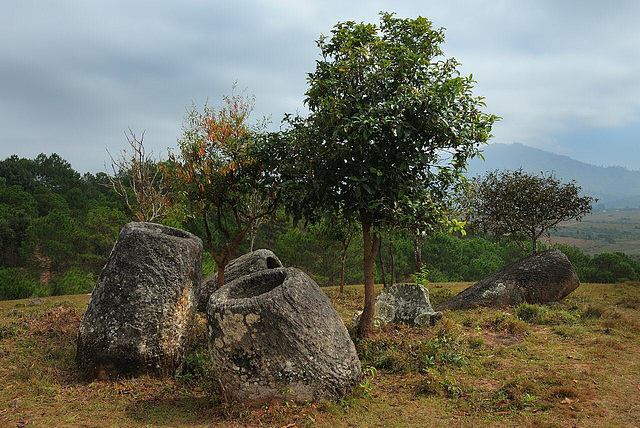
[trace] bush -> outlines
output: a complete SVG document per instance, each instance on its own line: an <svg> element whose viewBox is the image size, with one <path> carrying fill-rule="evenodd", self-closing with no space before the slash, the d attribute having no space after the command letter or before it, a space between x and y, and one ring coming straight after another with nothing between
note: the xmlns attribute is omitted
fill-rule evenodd
<svg viewBox="0 0 640 428"><path fill-rule="evenodd" d="M26 298L34 295L40 287L39 281L35 279L24 270L16 268L7 268L5 269L0 269L0 300L10 300Z"/></svg>
<svg viewBox="0 0 640 428"><path fill-rule="evenodd" d="M60 278L54 280L52 284L53 291L52 295L64 295L81 294L91 292L96 282L96 278L94 274L89 272L85 272L77 268L71 268Z"/></svg>

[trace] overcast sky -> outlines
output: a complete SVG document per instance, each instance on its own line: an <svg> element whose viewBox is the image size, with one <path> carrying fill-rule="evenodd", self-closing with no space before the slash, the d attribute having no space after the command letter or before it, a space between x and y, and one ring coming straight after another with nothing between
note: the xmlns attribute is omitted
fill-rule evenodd
<svg viewBox="0 0 640 428"><path fill-rule="evenodd" d="M475 94L486 96L487 110L504 118L494 128L494 142L519 142L599 165L620 165L640 170L640 0L462 1L313 1L295 0L233 1L64 1L3 0L0 17L0 159L13 154L31 158L40 153L58 153L80 172L104 170L107 149L115 154L126 145L124 130L146 131L146 145L163 158L179 136L185 112L193 101L200 107L208 97L210 105L219 105L223 95L230 93L233 82L257 98L254 118L270 116L276 129L285 112L304 111L303 99L306 88L306 73L313 71L319 50L314 43L320 34L329 34L335 23L348 20L378 22L378 11L396 11L399 17L424 16L447 29L444 52L461 62L463 74L473 73L477 82Z"/></svg>

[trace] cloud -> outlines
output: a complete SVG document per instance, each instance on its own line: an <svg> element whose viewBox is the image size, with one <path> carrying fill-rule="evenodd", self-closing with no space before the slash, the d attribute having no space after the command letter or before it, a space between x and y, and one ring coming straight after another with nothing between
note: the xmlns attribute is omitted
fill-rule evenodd
<svg viewBox="0 0 640 428"><path fill-rule="evenodd" d="M193 102L201 106L208 97L215 106L237 80L239 89L256 95L255 117L272 116L275 128L284 114L302 108L307 74L313 70L318 53L315 41L321 33L328 34L335 22L348 20L376 22L379 10L396 10L399 16L427 16L437 26L447 26L445 52L461 61L464 74L472 73L478 82L476 94L487 96L488 110L504 118L494 129L495 141L515 141L568 153L579 151L579 141L558 137L572 132L626 127L637 122L640 102L640 3L633 1L564 1L518 2L508 1L358 2L281 0L221 2L204 1L106 2L61 1L53 3L24 0L6 6L0 18L0 158L14 153L31 158L40 152L57 152L81 171L98 171L107 157L105 147L113 153L126 145L123 134L129 125L136 131L147 130L146 141L155 152L163 155L179 135L185 109ZM629 164L623 153L615 163ZM622 140L630 133L617 132Z"/></svg>

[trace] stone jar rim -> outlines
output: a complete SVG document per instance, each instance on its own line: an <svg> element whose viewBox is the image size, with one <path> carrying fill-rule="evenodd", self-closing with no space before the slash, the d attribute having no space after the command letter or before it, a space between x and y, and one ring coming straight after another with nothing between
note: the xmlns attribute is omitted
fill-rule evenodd
<svg viewBox="0 0 640 428"><path fill-rule="evenodd" d="M288 288L295 285L294 277L298 276L300 272L297 268L291 268L279 267L281 268L269 269L260 271L240 277L218 289L211 295L209 305L213 304L219 308L228 307L251 307L258 304L262 304L273 299L282 294L286 294Z"/></svg>

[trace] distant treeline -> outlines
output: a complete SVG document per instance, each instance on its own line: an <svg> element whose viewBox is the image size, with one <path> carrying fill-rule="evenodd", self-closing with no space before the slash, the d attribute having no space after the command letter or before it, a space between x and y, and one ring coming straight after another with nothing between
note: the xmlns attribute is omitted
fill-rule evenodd
<svg viewBox="0 0 640 428"><path fill-rule="evenodd" d="M80 175L63 159L55 154L49 156L42 154L32 160L12 156L0 162L0 300L90 292L108 256L122 226L134 218L124 204L112 190L106 173ZM477 281L524 255L514 243L493 241L480 236L455 237L441 232L424 238L421 248L425 272L431 282L462 281ZM322 285L335 285L339 283L342 243L328 238L320 227L295 225L281 215L262 225L257 236L255 248L272 248L286 266L297 266L310 274ZM619 282L640 280L640 262L622 253L604 253L591 258L574 248L559 246L571 260L583 282ZM413 238L406 233L384 234L379 257L376 264L376 282L391 281L412 281L417 271ZM348 248L345 266L345 283L362 283L362 237L356 232ZM165 224L186 229L202 237L202 226L178 209L171 217L163 220ZM210 274L215 267L209 256L205 253L204 274ZM238 255L249 250L246 242L239 247Z"/></svg>

